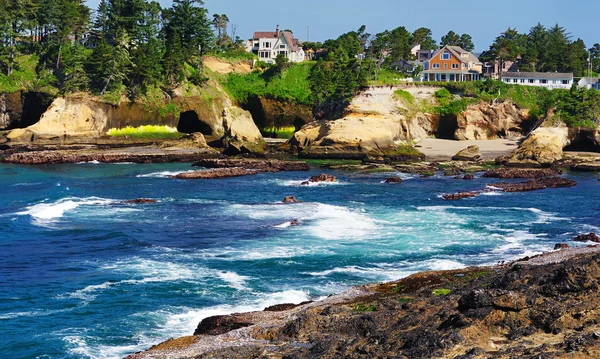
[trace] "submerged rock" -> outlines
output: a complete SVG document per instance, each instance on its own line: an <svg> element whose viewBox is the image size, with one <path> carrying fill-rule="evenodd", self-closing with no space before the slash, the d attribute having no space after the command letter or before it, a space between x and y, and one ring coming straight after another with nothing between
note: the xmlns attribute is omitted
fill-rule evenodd
<svg viewBox="0 0 600 359"><path fill-rule="evenodd" d="M552 177L561 174L559 171L549 168L542 169L528 168L500 168L486 171L482 177L487 178L513 179L516 178L535 178Z"/></svg>
<svg viewBox="0 0 600 359"><path fill-rule="evenodd" d="M459 161L471 161L473 162L481 160L482 157L481 154L479 147L475 145L472 145L460 151L455 155L452 158L452 160Z"/></svg>
<svg viewBox="0 0 600 359"><path fill-rule="evenodd" d="M570 179L558 177L549 177L547 178L542 178L534 179L524 182L513 183L499 182L501 183L488 184L490 187L499 189L504 192L522 192L526 191L539 190L549 188L557 188L572 187L576 185L576 181Z"/></svg>
<svg viewBox="0 0 600 359"><path fill-rule="evenodd" d="M479 195L479 192L473 192L460 192L453 194L447 194L441 197L445 200L457 200L462 199L475 197Z"/></svg>
<svg viewBox="0 0 600 359"><path fill-rule="evenodd" d="M233 168L222 168L205 170L189 172L181 173L169 178L184 179L218 179L223 178L244 176L251 175L255 175L261 171L256 170L240 168L235 167Z"/></svg>
<svg viewBox="0 0 600 359"><path fill-rule="evenodd" d="M600 243L600 237L599 237L594 233L587 233L589 234L585 234L579 235L572 240L574 241L578 241L582 242L589 241L593 242Z"/></svg>
<svg viewBox="0 0 600 359"><path fill-rule="evenodd" d="M384 183L389 184L401 183L404 181L399 177L389 177L384 180Z"/></svg>
<svg viewBox="0 0 600 359"><path fill-rule="evenodd" d="M300 161L291 161L255 159L242 159L238 158L220 159L216 159L203 159L193 164L194 167L215 168L227 168L236 167L250 169L255 169L264 172L293 171L308 171L310 168L306 162Z"/></svg>
<svg viewBox="0 0 600 359"><path fill-rule="evenodd" d="M157 203L157 200L145 198L139 198L137 199L127 200L122 203L131 204L144 204L153 203Z"/></svg>

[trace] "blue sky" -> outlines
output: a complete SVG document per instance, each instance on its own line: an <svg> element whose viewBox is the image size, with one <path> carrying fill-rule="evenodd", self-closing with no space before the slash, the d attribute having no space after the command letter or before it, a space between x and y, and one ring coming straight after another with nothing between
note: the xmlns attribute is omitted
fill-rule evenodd
<svg viewBox="0 0 600 359"><path fill-rule="evenodd" d="M484 2L478 1L457 1L451 2L440 0L415 1L399 0L305 0L294 2L275 0L205 0L205 4L210 14L227 14L232 24L237 25L236 35L246 39L252 36L253 31L273 31L278 23L282 29L291 29L300 40L305 41L307 36L307 27L310 27L310 41L320 41L337 37L343 33L357 29L363 24L367 26L367 32L373 34L400 26L404 26L411 32L420 26L432 29L434 37L437 41L450 30L460 33L467 33L472 35L477 52L486 50L496 37L509 27L515 27L521 32L526 32L539 22L548 27L558 23L569 31L573 39L582 38L588 47L600 42L600 32L598 28L598 19L600 15L600 0L509 0ZM96 8L99 0L88 0L88 7ZM158 0L164 6L171 6L172 0Z"/></svg>

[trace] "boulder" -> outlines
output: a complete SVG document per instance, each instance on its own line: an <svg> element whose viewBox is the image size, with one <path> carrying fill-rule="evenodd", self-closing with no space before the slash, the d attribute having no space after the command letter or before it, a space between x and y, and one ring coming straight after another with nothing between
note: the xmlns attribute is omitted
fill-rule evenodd
<svg viewBox="0 0 600 359"><path fill-rule="evenodd" d="M194 335L210 335L214 336L230 332L230 331L250 326L253 324L242 320L234 315L217 315L219 316L214 316L203 319L199 324L194 333Z"/></svg>
<svg viewBox="0 0 600 359"><path fill-rule="evenodd" d="M307 181L305 181L300 184L303 185L309 185L310 183L329 182L337 182L337 180L335 176L327 174L320 174L318 175L313 176Z"/></svg>
<svg viewBox="0 0 600 359"><path fill-rule="evenodd" d="M469 161L473 162L481 160L482 157L480 151L479 147L476 145L472 145L460 151L455 155L452 158L452 160L459 161Z"/></svg>
<svg viewBox="0 0 600 359"><path fill-rule="evenodd" d="M569 144L568 129L565 125L554 126L552 120L547 120L538 128L533 131L518 148L511 153L506 160L506 165L514 167L549 167L555 162L563 159L563 148Z"/></svg>
<svg viewBox="0 0 600 359"><path fill-rule="evenodd" d="M284 203L298 203L301 201L299 201L293 196L287 196L281 201Z"/></svg>
<svg viewBox="0 0 600 359"><path fill-rule="evenodd" d="M555 243L554 250L556 250L567 249L571 247L568 244L564 243L557 243L556 245Z"/></svg>
<svg viewBox="0 0 600 359"><path fill-rule="evenodd" d="M229 158L223 159L206 158L191 164L195 167L214 168L224 168L239 167L249 169L256 169L265 172L292 171L308 171L310 168L306 162L300 161L286 161L271 159L261 159Z"/></svg>
<svg viewBox="0 0 600 359"><path fill-rule="evenodd" d="M461 178L464 180L472 180L474 179L474 175L472 174L466 174Z"/></svg>
<svg viewBox="0 0 600 359"><path fill-rule="evenodd" d="M579 235L572 240L581 242L592 241L590 242L600 243L600 237L599 237L594 233L590 233L586 234L583 234Z"/></svg>

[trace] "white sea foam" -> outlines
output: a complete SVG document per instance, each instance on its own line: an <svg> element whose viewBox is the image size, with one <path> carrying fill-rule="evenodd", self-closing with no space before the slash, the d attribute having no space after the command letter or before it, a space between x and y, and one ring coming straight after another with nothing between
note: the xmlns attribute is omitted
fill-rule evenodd
<svg viewBox="0 0 600 359"><path fill-rule="evenodd" d="M330 186L349 185L350 183L345 182L341 181L331 182L309 182L307 178L302 180L287 180L283 181L281 180L277 180L276 183L281 186L292 187L305 187L309 188L316 187ZM302 183L308 182L306 185Z"/></svg>
<svg viewBox="0 0 600 359"><path fill-rule="evenodd" d="M105 206L114 202L114 200L95 197L84 198L72 197L67 197L51 203L40 203L26 208L26 210L15 214L20 215L30 215L33 219L33 223L37 225L44 226L52 224L54 220L63 217L65 213L73 210L81 206Z"/></svg>
<svg viewBox="0 0 600 359"><path fill-rule="evenodd" d="M465 265L457 261L445 259L432 259L424 262L424 266L430 270L450 270L461 269L466 267Z"/></svg>
<svg viewBox="0 0 600 359"><path fill-rule="evenodd" d="M94 160L90 161L86 161L78 162L75 164L100 164L102 163L97 160Z"/></svg>
<svg viewBox="0 0 600 359"><path fill-rule="evenodd" d="M146 349L152 345L156 344L157 338L140 337L136 338L136 344L119 346L98 345L94 343L101 340L98 338L88 337L81 335L70 335L62 337L62 339L66 344L68 353L79 358L100 359L113 359L122 358L130 354Z"/></svg>
<svg viewBox="0 0 600 359"><path fill-rule="evenodd" d="M415 272L405 268L399 268L378 264L373 267L350 266L338 267L328 270L313 272L306 272L302 274L326 277L335 274L346 274L366 278L373 280L383 280L387 281L401 279Z"/></svg>
<svg viewBox="0 0 600 359"><path fill-rule="evenodd" d="M23 317L37 317L48 316L73 310L73 308L66 308L68 309L46 310L37 310L17 312L11 312L0 314L0 320L5 320Z"/></svg>
<svg viewBox="0 0 600 359"><path fill-rule="evenodd" d="M179 174L191 172L194 172L194 170L184 170L180 171L168 171L154 172L146 174L141 174L135 176L138 178L168 178L172 176L175 176Z"/></svg>
<svg viewBox="0 0 600 359"><path fill-rule="evenodd" d="M217 274L219 278L228 283L230 287L239 290L250 290L246 285L246 281L250 279L250 277L240 275L234 272L230 271L228 272L218 272Z"/></svg>

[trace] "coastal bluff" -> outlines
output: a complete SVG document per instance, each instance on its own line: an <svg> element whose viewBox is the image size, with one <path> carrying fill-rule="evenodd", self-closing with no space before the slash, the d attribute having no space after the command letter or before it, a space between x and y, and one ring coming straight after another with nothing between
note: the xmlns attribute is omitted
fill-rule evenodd
<svg viewBox="0 0 600 359"><path fill-rule="evenodd" d="M131 355L126 359L169 358L337 358L343 357L396 358L450 358L454 359L513 358L592 358L600 356L600 315L597 292L600 284L600 246L564 249L491 267L472 267L459 270L418 273L398 281L361 286L317 302L276 306L263 311L206 318L198 326L195 335L167 341L142 352Z"/></svg>

